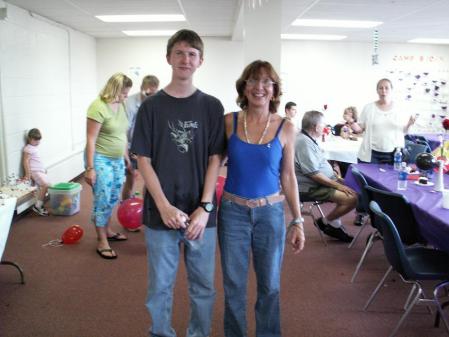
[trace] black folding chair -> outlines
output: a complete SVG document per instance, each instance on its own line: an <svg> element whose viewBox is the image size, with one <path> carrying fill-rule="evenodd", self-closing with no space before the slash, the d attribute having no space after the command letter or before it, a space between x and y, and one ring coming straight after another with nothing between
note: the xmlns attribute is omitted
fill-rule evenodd
<svg viewBox="0 0 449 337"><path fill-rule="evenodd" d="M377 227L381 229L383 236L384 251L390 265L387 271L369 298L364 308L366 310L382 287L387 277L393 269L398 273L403 281L413 285L412 291L409 296L404 313L389 337L395 336L400 327L416 304L434 304L444 323L446 329L449 334L449 322L442 309L438 296L439 291L449 283L449 254L439 250L423 247L405 247L395 222L383 211L377 202L371 200L370 205L370 209L373 213L373 219ZM424 280L442 280L444 281L435 287L433 300L425 296L421 283L419 283ZM417 290L415 296L411 297L415 289Z"/></svg>
<svg viewBox="0 0 449 337"><path fill-rule="evenodd" d="M313 210L315 208L317 209L321 216L321 217L325 217L324 213L321 208L321 205L325 202L316 200L309 198L304 194L300 193L301 211L302 215L311 217L314 225L317 229L321 239L326 246L327 246L327 242L322 233L321 229L317 226L317 221L316 223L317 218L314 213ZM303 203L311 203L308 205L308 209L305 209L306 205Z"/></svg>
<svg viewBox="0 0 449 337"><path fill-rule="evenodd" d="M354 272L351 278L351 283L353 283L358 274L363 263L368 253L377 239L381 238L379 231L375 228L373 223L370 219L370 212L369 208L370 196L368 192L367 187L369 186L365 178L361 172L356 168L352 166L352 173L358 186L359 186L360 190L358 207L361 212L365 213L363 218L362 225L358 232L349 246L350 249L354 244L366 226L370 223L373 227L374 231L368 236L367 242Z"/></svg>

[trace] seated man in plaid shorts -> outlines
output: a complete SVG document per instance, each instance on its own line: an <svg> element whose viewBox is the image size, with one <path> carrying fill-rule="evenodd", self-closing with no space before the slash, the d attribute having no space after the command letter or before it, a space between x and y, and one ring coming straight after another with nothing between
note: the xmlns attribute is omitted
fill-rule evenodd
<svg viewBox="0 0 449 337"><path fill-rule="evenodd" d="M335 203L335 208L325 217L317 219L316 226L327 235L344 242L351 242L353 237L346 232L341 222L340 218L354 209L357 203L357 195L355 191L344 185L342 177L337 177L331 166L324 156L318 144L317 140L321 138L325 124L323 119L324 115L320 112L316 111L307 111L302 120L302 129L296 138L295 149L295 170L301 199L306 198L310 200L323 201L327 201Z"/></svg>

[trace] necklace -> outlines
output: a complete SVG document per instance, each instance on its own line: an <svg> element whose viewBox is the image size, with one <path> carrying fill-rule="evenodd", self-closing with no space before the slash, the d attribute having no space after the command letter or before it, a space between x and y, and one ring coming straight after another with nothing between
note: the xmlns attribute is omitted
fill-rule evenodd
<svg viewBox="0 0 449 337"><path fill-rule="evenodd" d="M243 112L244 132L247 143L251 144L252 143L249 138L248 136L247 125L247 112L244 110ZM262 144L262 142L267 133L271 118L271 113L269 113L269 114L266 125L259 140L257 144Z"/></svg>

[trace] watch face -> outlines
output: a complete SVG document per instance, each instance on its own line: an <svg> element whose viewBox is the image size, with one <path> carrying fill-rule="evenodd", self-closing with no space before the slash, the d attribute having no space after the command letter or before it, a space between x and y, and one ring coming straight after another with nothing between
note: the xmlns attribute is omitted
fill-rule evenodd
<svg viewBox="0 0 449 337"><path fill-rule="evenodd" d="M210 212L209 213L213 211L214 207L213 203L206 202L208 203L202 203L202 207L204 208L206 212Z"/></svg>

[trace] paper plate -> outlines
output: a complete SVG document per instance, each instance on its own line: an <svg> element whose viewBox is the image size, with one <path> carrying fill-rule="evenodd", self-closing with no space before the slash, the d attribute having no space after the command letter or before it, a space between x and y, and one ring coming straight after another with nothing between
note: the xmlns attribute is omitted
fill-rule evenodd
<svg viewBox="0 0 449 337"><path fill-rule="evenodd" d="M417 185L422 186L434 186L434 183L430 181L426 184L422 184L418 182L420 181L417 181L413 182Z"/></svg>

